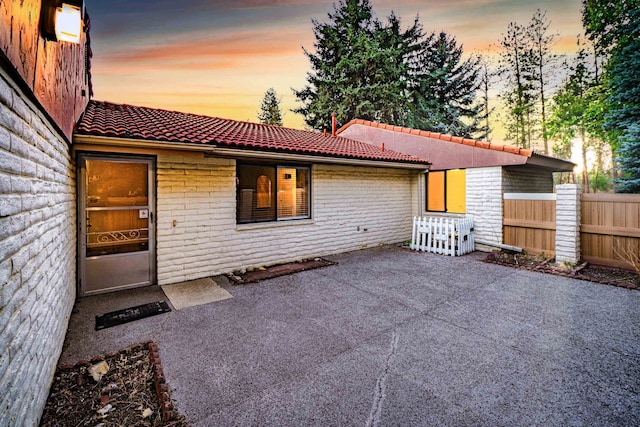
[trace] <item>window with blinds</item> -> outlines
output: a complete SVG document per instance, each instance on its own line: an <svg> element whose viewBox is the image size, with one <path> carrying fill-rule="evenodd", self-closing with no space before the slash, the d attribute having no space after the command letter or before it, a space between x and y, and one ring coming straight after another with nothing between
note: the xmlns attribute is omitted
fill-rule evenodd
<svg viewBox="0 0 640 427"><path fill-rule="evenodd" d="M237 223L243 223L310 218L310 167L299 166L241 164L237 164Z"/></svg>

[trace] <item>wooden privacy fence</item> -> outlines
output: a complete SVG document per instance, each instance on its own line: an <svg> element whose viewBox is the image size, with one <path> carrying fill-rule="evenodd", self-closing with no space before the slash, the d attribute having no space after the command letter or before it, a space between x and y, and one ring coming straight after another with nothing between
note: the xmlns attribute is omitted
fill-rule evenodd
<svg viewBox="0 0 640 427"><path fill-rule="evenodd" d="M411 249L453 256L457 256L472 252L474 248L473 221L471 218L458 219L452 218L414 217L412 233Z"/></svg>
<svg viewBox="0 0 640 427"><path fill-rule="evenodd" d="M556 239L562 237L562 233L571 235L577 228L579 235L579 252L583 260L598 264L631 269L634 267L629 260L635 257L636 263L640 255L640 195L622 194L583 194L579 196L580 204L580 224L563 224L570 229L560 229L555 217L571 211L578 212L577 197L572 200L568 199L561 205L557 205L556 194L516 193L505 193L503 207L503 243L519 247L530 253L556 256Z"/></svg>
<svg viewBox="0 0 640 427"><path fill-rule="evenodd" d="M556 198L554 193L505 193L503 207L503 242L508 245L520 247L529 253L538 254L542 253L553 256L555 255L556 224Z"/></svg>
<svg viewBox="0 0 640 427"><path fill-rule="evenodd" d="M640 256L640 195L630 194L581 194L581 230L580 237L582 256L584 260L595 263L625 268L633 268L628 260L630 256Z"/></svg>

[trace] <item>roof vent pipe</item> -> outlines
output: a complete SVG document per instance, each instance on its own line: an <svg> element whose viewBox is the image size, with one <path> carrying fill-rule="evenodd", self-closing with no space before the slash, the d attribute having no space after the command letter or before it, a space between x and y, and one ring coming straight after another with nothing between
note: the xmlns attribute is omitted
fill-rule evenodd
<svg viewBox="0 0 640 427"><path fill-rule="evenodd" d="M332 136L336 137L336 114L334 111L332 114Z"/></svg>

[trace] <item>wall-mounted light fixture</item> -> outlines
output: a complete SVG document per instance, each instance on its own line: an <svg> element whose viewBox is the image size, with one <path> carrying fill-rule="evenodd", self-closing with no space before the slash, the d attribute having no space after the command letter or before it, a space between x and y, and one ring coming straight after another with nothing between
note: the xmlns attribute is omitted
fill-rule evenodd
<svg viewBox="0 0 640 427"><path fill-rule="evenodd" d="M53 41L65 41L75 43L79 43L82 29L83 13L84 7L83 0L42 0L42 6L40 20L40 26L42 35L45 39Z"/></svg>

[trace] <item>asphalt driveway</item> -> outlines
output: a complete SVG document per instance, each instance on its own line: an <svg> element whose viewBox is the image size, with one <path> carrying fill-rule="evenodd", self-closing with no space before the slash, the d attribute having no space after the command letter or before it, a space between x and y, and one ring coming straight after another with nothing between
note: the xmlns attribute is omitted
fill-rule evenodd
<svg viewBox="0 0 640 427"><path fill-rule="evenodd" d="M94 332L95 314L165 298L160 288L153 287L82 299L75 307L60 363L72 363L150 339L158 341L164 370L180 412L195 426L231 425L330 426L491 425L599 425L640 426L640 292L483 263L484 254L477 253L457 258L413 252L392 245L330 257L337 265L241 286L224 285L234 298L181 310Z"/></svg>

